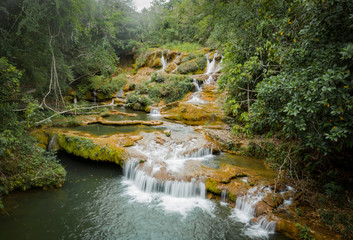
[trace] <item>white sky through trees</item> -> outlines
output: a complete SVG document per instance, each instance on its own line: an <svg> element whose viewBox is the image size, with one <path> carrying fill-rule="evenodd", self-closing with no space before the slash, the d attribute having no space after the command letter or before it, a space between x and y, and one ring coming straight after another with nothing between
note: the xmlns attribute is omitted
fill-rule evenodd
<svg viewBox="0 0 353 240"><path fill-rule="evenodd" d="M133 0L134 3L136 7L137 11L141 11L142 9L146 7L147 8L149 7L151 2L153 1L151 0Z"/></svg>

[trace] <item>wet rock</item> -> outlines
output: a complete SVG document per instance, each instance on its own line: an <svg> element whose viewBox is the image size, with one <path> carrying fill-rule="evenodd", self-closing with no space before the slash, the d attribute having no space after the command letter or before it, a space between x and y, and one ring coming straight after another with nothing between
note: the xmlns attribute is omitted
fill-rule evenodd
<svg viewBox="0 0 353 240"><path fill-rule="evenodd" d="M263 198L263 202L264 202L268 205L273 208L276 208L283 203L283 198L281 194L275 193L268 193L264 199Z"/></svg>
<svg viewBox="0 0 353 240"><path fill-rule="evenodd" d="M139 103L135 103L134 105L133 103L132 109L136 111L138 111L142 110L142 105Z"/></svg>
<svg viewBox="0 0 353 240"><path fill-rule="evenodd" d="M272 211L272 210L271 206L270 206L264 202L262 201L261 201L256 205L255 210L255 215L256 217L266 214L266 215Z"/></svg>
<svg viewBox="0 0 353 240"><path fill-rule="evenodd" d="M161 68L162 67L161 58L156 58L152 63L150 66L150 67L155 68Z"/></svg>
<svg viewBox="0 0 353 240"><path fill-rule="evenodd" d="M285 200L289 200L289 199L294 197L295 193L295 192L293 189L292 191L288 191L283 193L282 195Z"/></svg>
<svg viewBox="0 0 353 240"><path fill-rule="evenodd" d="M285 233L285 234L290 236L296 238L299 236L299 230L296 226L296 223L287 220L281 219L278 221L277 222L276 227L276 231L278 232Z"/></svg>
<svg viewBox="0 0 353 240"><path fill-rule="evenodd" d="M165 129L163 133L168 137L172 136L171 135L171 130L167 129L166 131Z"/></svg>

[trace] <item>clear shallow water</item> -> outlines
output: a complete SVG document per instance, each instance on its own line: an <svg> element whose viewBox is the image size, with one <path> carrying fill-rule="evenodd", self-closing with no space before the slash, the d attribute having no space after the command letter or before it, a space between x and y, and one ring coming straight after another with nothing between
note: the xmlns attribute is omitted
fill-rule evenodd
<svg viewBox="0 0 353 240"><path fill-rule="evenodd" d="M85 126L71 127L69 129L76 131L88 132L98 136L101 135L111 135L121 133L132 133L147 132L151 132L160 131L161 132L167 128L162 125L158 126L130 125L132 126L114 126L98 124L90 124Z"/></svg>
<svg viewBox="0 0 353 240"><path fill-rule="evenodd" d="M195 203L194 199L177 199L160 194L148 195L135 189L123 175L121 169L116 165L98 163L78 158L65 154L60 154L60 158L68 171L67 180L62 189L46 191L36 190L14 193L6 198L5 202L9 216L0 215L0 239L257 239L244 236L244 224L231 219L231 210L227 207L222 207L216 202L205 199L198 199ZM281 235L275 234L269 236L269 239L283 240L289 239ZM197 205L190 207L190 201Z"/></svg>

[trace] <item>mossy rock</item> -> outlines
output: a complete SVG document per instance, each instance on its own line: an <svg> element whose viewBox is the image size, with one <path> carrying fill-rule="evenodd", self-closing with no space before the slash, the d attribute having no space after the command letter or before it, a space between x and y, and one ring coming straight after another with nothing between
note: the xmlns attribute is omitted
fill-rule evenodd
<svg viewBox="0 0 353 240"><path fill-rule="evenodd" d="M113 162L122 166L124 161L123 157L125 153L124 149L111 145L105 145L101 143L96 142L92 139L77 136L73 136L69 134L59 133L57 136L57 142L61 149L63 149L67 152L76 156L82 157L88 159L99 161L106 161Z"/></svg>
<svg viewBox="0 0 353 240"><path fill-rule="evenodd" d="M151 106L146 106L144 110L145 112L150 113L151 109Z"/></svg>
<svg viewBox="0 0 353 240"><path fill-rule="evenodd" d="M165 72L170 73L176 69L177 67L178 66L174 63L169 63L164 70Z"/></svg>
<svg viewBox="0 0 353 240"><path fill-rule="evenodd" d="M155 59L152 63L150 67L155 68L161 68L162 67L161 58L156 58L158 59Z"/></svg>
<svg viewBox="0 0 353 240"><path fill-rule="evenodd" d="M199 70L204 71L206 67L207 63L207 60L205 56L198 56L195 60L196 64L197 63Z"/></svg>
<svg viewBox="0 0 353 240"><path fill-rule="evenodd" d="M192 60L181 64L180 65L177 70L178 70L178 72L182 74L186 74L196 72L199 68L197 64L194 60Z"/></svg>
<svg viewBox="0 0 353 240"><path fill-rule="evenodd" d="M212 178L208 178L206 181L206 190L212 193L217 195L221 195L222 189L219 189L217 186L219 183L220 182Z"/></svg>

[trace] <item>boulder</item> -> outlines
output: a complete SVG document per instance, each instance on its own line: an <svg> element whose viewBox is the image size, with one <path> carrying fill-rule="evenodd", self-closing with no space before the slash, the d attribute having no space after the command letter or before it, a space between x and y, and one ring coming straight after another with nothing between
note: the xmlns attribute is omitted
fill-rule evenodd
<svg viewBox="0 0 353 240"><path fill-rule="evenodd" d="M282 195L277 193L269 193L266 195L267 196L263 198L263 202L264 202L268 205L273 208L276 208L283 203L284 200L283 199Z"/></svg>

